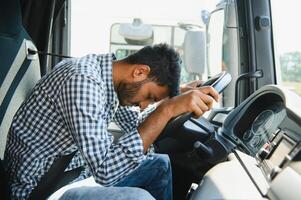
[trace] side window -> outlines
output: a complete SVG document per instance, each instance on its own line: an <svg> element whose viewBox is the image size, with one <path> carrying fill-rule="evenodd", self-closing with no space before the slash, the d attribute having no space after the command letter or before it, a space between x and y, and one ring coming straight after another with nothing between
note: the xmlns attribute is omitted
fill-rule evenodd
<svg viewBox="0 0 301 200"><path fill-rule="evenodd" d="M301 95L301 30L300 25L301 14L300 9L301 5L300 1L293 0L281 1L275 0L271 0L271 8L273 27L273 33L275 58L277 73L277 83L286 87Z"/></svg>

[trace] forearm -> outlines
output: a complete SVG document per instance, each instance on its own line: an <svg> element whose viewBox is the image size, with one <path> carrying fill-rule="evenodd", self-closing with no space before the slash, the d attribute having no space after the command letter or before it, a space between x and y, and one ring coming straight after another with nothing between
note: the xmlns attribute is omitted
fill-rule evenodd
<svg viewBox="0 0 301 200"><path fill-rule="evenodd" d="M155 111L152 112L144 122L139 125L138 130L143 142L144 152L146 152L150 146L152 144L162 131L166 125L168 121L172 118L172 114L170 111L168 106L163 106L165 105L160 104Z"/></svg>
<svg viewBox="0 0 301 200"><path fill-rule="evenodd" d="M212 108L213 99L218 100L218 94L212 87L206 86L201 88L192 90L185 93L181 95L166 100L162 102L152 114L138 127L138 131L143 142L144 153L163 130L169 120L174 117L178 116L184 113L193 113L197 117L199 117L205 112Z"/></svg>
<svg viewBox="0 0 301 200"><path fill-rule="evenodd" d="M139 165L147 156L143 153L142 142L138 133L132 133L123 138L120 138L117 144L112 143L110 149L102 149L105 153L105 157L103 157L102 161L97 167L93 168L92 172L97 183L101 184L105 186L112 186L117 181L126 176L132 171L138 167Z"/></svg>

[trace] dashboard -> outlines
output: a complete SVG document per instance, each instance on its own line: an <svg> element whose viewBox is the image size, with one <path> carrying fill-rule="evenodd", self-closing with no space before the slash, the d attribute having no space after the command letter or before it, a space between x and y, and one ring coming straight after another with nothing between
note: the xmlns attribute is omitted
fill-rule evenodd
<svg viewBox="0 0 301 200"><path fill-rule="evenodd" d="M225 121L222 132L225 136L235 143L238 149L254 157L262 147L269 145L274 137L281 131L290 138L297 141L301 139L299 133L301 131L300 122L301 122L299 114L297 113L298 109L297 105L288 105L286 101L287 97L285 92L284 94L282 90L275 86L270 86L260 92L259 91L245 101L231 112ZM297 96L298 97L288 97L291 98L301 98Z"/></svg>
<svg viewBox="0 0 301 200"><path fill-rule="evenodd" d="M268 85L260 89L254 93L237 107L232 110L228 115L218 133L223 138L227 138L223 145L232 148L227 160L218 164L207 172L193 196L192 200L208 199L301 199L301 193L300 187L301 183L301 98L292 92L278 86Z"/></svg>
<svg viewBox="0 0 301 200"><path fill-rule="evenodd" d="M297 147L301 139L301 113L300 108L301 104L300 97L289 91L278 86L274 86L267 86L256 92L230 113L225 121L223 128L223 134L235 144L237 149L259 159L264 161L262 166L266 172L273 169L275 166L279 167L292 150Z"/></svg>

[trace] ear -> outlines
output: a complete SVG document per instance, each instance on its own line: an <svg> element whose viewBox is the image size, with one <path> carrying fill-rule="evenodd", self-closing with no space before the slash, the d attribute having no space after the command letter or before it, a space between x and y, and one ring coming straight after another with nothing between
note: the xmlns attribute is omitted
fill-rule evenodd
<svg viewBox="0 0 301 200"><path fill-rule="evenodd" d="M134 65L134 69L132 74L132 78L133 76L134 80L139 81L145 80L148 76L148 75L150 72L150 67L148 65L138 64L136 65Z"/></svg>

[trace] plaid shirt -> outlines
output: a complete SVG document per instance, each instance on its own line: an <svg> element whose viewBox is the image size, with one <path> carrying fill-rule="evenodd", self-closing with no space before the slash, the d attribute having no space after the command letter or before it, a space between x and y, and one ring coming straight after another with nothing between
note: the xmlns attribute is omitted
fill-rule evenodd
<svg viewBox="0 0 301 200"><path fill-rule="evenodd" d="M147 157L143 152L143 144L137 129L138 124L142 121L139 111L126 107L119 106L117 95L114 90L112 75L112 62L115 58L113 54L105 54L101 55L90 55L77 59L68 59L59 63L52 72L42 78L35 87L30 95L18 110L13 120L8 137L5 154L6 168L9 174L11 190L13 199L26 199L42 177L46 173L57 158L78 150L78 152L66 170L70 170L80 166L86 165L89 173L93 175L97 182L106 186L113 185L137 167L141 161ZM113 136L107 131L110 121L114 121L125 133L117 142L113 144Z"/></svg>

